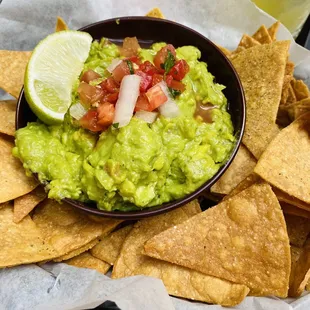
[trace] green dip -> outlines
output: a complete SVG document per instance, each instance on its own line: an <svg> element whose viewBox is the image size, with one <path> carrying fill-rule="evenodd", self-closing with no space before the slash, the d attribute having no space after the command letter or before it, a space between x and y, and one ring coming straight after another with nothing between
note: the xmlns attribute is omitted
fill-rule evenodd
<svg viewBox="0 0 310 310"><path fill-rule="evenodd" d="M186 89L176 100L181 112L180 117L169 119L160 116L152 125L133 117L128 126L118 129L112 127L98 135L78 127L67 113L62 125L48 126L38 121L30 124L16 132L16 146L12 153L21 160L27 173L37 173L40 181L46 184L49 198L60 200L64 198L96 202L98 209L125 211L150 207L181 198L195 190L214 175L227 160L235 144L234 132L230 116L226 111L227 101L222 92L224 86L214 83L214 77L208 72L206 63L198 61L201 52L193 46L184 46L176 50L178 59L185 59L190 67L190 71L182 81L186 85ZM119 54L117 46L113 44L104 44L104 39L100 42L94 42L83 70L93 69L103 76L107 76L106 68ZM207 123L194 117L196 102L211 103L218 108L212 109L212 123ZM154 55L166 43L156 43L149 49L143 49L139 52L142 60L153 60ZM77 97L75 89L72 96L72 104L76 103Z"/></svg>

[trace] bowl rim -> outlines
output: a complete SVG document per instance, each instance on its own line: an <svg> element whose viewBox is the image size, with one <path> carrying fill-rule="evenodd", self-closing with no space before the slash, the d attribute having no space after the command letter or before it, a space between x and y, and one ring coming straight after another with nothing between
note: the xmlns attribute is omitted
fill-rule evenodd
<svg viewBox="0 0 310 310"><path fill-rule="evenodd" d="M241 113L241 128L239 132L239 136L237 140L234 148L225 164L217 171L215 175L204 183L193 192L182 198L165 203L164 204L135 211L109 211L103 210L89 206L79 201L66 198L61 200L81 210L93 215L109 218L127 220L135 220L149 217L165 213L172 210L180 207L192 201L202 195L203 192L211 188L212 185L223 175L230 165L235 157L240 147L242 138L244 134L246 117L246 101L244 91L238 74L230 61L217 45L209 39L197 31L189 27L174 21L144 16L120 16L95 22L79 28L77 31L86 31L87 33L88 28L95 27L103 24L114 22L130 21L149 20L154 22L174 25L193 33L198 36L203 40L207 41L223 58L223 59L234 75L239 88L242 108L239 113ZM20 92L17 102L15 121L16 130L19 129L18 124L21 102L24 95L24 85Z"/></svg>

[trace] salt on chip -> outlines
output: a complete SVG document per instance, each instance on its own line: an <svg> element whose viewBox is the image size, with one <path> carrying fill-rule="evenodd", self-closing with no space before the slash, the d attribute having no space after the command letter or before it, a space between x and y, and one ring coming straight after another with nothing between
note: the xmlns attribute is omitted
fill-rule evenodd
<svg viewBox="0 0 310 310"><path fill-rule="evenodd" d="M294 215L296 216L308 219L310 220L310 208L309 211L305 210L287 203L283 202L281 202L281 207L285 215L286 214Z"/></svg>
<svg viewBox="0 0 310 310"><path fill-rule="evenodd" d="M270 143L258 162L254 170L259 176L277 188L291 196L295 197L309 204L310 202L310 163L309 159L310 153L310 141L309 137L310 123L310 112L297 119L290 125L282 130L274 140Z"/></svg>
<svg viewBox="0 0 310 310"><path fill-rule="evenodd" d="M292 297L298 297L301 295L305 288L309 279L310 279L310 239L308 239L304 247L303 248L298 260L297 260L294 272L294 276L289 291L289 296Z"/></svg>
<svg viewBox="0 0 310 310"><path fill-rule="evenodd" d="M38 228L29 216L25 217L23 221L17 224L13 222L13 209L11 205L8 205L1 209L0 210L0 242L1 246L0 257L0 268L43 261L55 257L57 254L53 247L44 239L39 229Z"/></svg>
<svg viewBox="0 0 310 310"><path fill-rule="evenodd" d="M291 84L297 99L297 101L308 98L310 95L309 90L306 84L301 80L297 80L293 79L291 82Z"/></svg>
<svg viewBox="0 0 310 310"><path fill-rule="evenodd" d="M246 286L235 284L192 270L166 262L157 260L141 254L145 241L168 228L185 221L201 211L197 203L191 203L183 207L161 215L143 220L136 223L124 242L120 255L114 266L112 276L114 278L143 274L144 275L156 277L161 279L166 287L169 294L172 295L201 301L229 306L233 306L241 302L250 290Z"/></svg>
<svg viewBox="0 0 310 310"><path fill-rule="evenodd" d="M272 40L267 29L263 24L252 36L252 38L259 42L259 43L263 44L267 44L272 43Z"/></svg>
<svg viewBox="0 0 310 310"><path fill-rule="evenodd" d="M69 29L66 23L61 17L57 16L56 26L55 28L55 32L63 31L68 30L69 30Z"/></svg>
<svg viewBox="0 0 310 310"><path fill-rule="evenodd" d="M16 51L0 50L0 88L11 94L13 97L18 98L20 92L24 82L24 75L26 67L31 55L31 52L25 51Z"/></svg>
<svg viewBox="0 0 310 310"><path fill-rule="evenodd" d="M199 271L203 273L248 286L251 290L251 294L259 296L272 295L283 297L287 296L291 263L290 258L290 247L284 218L279 203L270 186L266 183L256 184L227 200L191 218L185 222L167 230L157 235L146 242L144 246L145 253L150 256Z"/></svg>
<svg viewBox="0 0 310 310"><path fill-rule="evenodd" d="M91 249L90 252L93 256L110 264L111 265L113 265L119 255L124 241L127 236L132 228L132 225L128 225L112 233L105 237L101 238L100 242Z"/></svg>
<svg viewBox="0 0 310 310"><path fill-rule="evenodd" d="M0 137L0 196L0 203L8 201L16 198L26 194L32 191L38 184L38 183L34 178L26 176L25 171L21 163L18 159L13 157L12 153L12 149L14 145L1 136Z"/></svg>
<svg viewBox="0 0 310 310"><path fill-rule="evenodd" d="M0 101L0 133L3 133L10 136L14 136L15 132L15 118L16 104L16 100L8 100L4 101Z"/></svg>
<svg viewBox="0 0 310 310"><path fill-rule="evenodd" d="M65 261L63 260L68 260L81 254L89 250L95 246L99 241L99 239L95 239L93 240L79 248L72 251L64 255L58 257L54 259L53 260L53 261L58 262Z"/></svg>
<svg viewBox="0 0 310 310"><path fill-rule="evenodd" d="M68 260L63 262L70 265L81 268L85 268L92 269L96 270L101 273L106 274L110 268L109 264L98 259L94 257L88 252L85 252Z"/></svg>
<svg viewBox="0 0 310 310"><path fill-rule="evenodd" d="M19 222L33 210L39 203L45 199L47 195L43 187L39 186L36 188L31 192L23 196L19 197L14 200L14 217L13 219L15 223Z"/></svg>
<svg viewBox="0 0 310 310"><path fill-rule="evenodd" d="M221 177L211 188L211 192L222 194L228 194L243 180L253 172L255 166L257 161L244 145L240 145L238 152L232 163L226 171Z"/></svg>
<svg viewBox="0 0 310 310"><path fill-rule="evenodd" d="M281 22L277 21L268 28L268 33L272 41L276 41L276 37L280 24L280 23Z"/></svg>
<svg viewBox="0 0 310 310"><path fill-rule="evenodd" d="M285 214L285 218L287 229L288 234L291 245L293 245L299 247L303 247L307 239L308 235L310 232L310 220L305 218L293 215Z"/></svg>
<svg viewBox="0 0 310 310"><path fill-rule="evenodd" d="M36 209L33 216L33 220L41 232L47 242L51 243L58 253L57 257L64 255L85 245L97 238L102 234L103 230L102 224L91 221L84 213L65 203L60 204L56 201L48 199Z"/></svg>
<svg viewBox="0 0 310 310"><path fill-rule="evenodd" d="M278 41L271 44L256 46L245 50L235 55L231 60L238 73L244 89L247 104L246 117L246 125L243 142L255 157L259 158L271 140L278 134L279 130L276 124L276 119L282 91L284 77L284 73L290 41Z"/></svg>
<svg viewBox="0 0 310 310"><path fill-rule="evenodd" d="M151 17L155 18L164 19L165 17L159 8L153 8L153 9L149 11L146 15L147 17Z"/></svg>

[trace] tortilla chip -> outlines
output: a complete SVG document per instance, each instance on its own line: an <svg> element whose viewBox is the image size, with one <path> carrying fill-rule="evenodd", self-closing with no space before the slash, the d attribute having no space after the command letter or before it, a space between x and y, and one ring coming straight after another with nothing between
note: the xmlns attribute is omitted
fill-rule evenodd
<svg viewBox="0 0 310 310"><path fill-rule="evenodd" d="M272 41L276 41L276 35L278 31L280 24L280 22L278 21L276 22L268 28L268 32L270 37Z"/></svg>
<svg viewBox="0 0 310 310"><path fill-rule="evenodd" d="M282 130L274 140L269 145L259 160L254 170L258 175L269 183L291 196L295 197L307 203L310 203L310 163L309 159L310 153L310 142L308 129L310 129L310 113L304 115Z"/></svg>
<svg viewBox="0 0 310 310"><path fill-rule="evenodd" d="M3 133L12 136L14 136L15 132L15 118L16 104L16 100L9 100L5 101L0 101L0 133Z"/></svg>
<svg viewBox="0 0 310 310"><path fill-rule="evenodd" d="M309 291L310 291L310 280L309 278L307 285L306 286L306 290Z"/></svg>
<svg viewBox="0 0 310 310"><path fill-rule="evenodd" d="M253 173L252 173L243 180L227 195L223 198L223 201L228 199L238 194L244 190L257 183L261 182L261 178L255 174Z"/></svg>
<svg viewBox="0 0 310 310"><path fill-rule="evenodd" d="M297 99L295 93L291 84L290 84L288 89L288 93L287 104L293 103L297 101Z"/></svg>
<svg viewBox="0 0 310 310"><path fill-rule="evenodd" d="M295 270L297 263L298 260L302 251L302 248L294 247L296 246L291 246L291 270L289 284L290 289L292 286L295 275Z"/></svg>
<svg viewBox="0 0 310 310"><path fill-rule="evenodd" d="M289 235L290 244L299 247L303 247L307 239L307 237L310 232L310 220L302 217L292 215L284 214L287 227L288 237Z"/></svg>
<svg viewBox="0 0 310 310"><path fill-rule="evenodd" d="M222 176L211 188L211 192L222 194L228 194L243 180L252 173L256 164L256 160L244 145L240 145L238 152L232 163L226 171Z"/></svg>
<svg viewBox="0 0 310 310"><path fill-rule="evenodd" d="M55 28L55 32L63 31L68 30L69 30L69 29L67 25L63 19L61 17L57 16L56 26Z"/></svg>
<svg viewBox="0 0 310 310"><path fill-rule="evenodd" d="M16 265L34 263L55 257L57 254L51 245L44 240L40 231L29 216L25 217L24 220L17 224L13 222L13 207L9 204L0 210L0 242L1 246L0 257L0 268L14 266Z"/></svg>
<svg viewBox="0 0 310 310"><path fill-rule="evenodd" d="M20 92L24 82L24 74L26 67L31 55L31 52L25 51L14 51L0 50L0 88L11 94L13 97L18 98Z"/></svg>
<svg viewBox="0 0 310 310"><path fill-rule="evenodd" d="M297 80L293 79L291 82L291 84L295 93L295 95L297 99L297 101L308 98L310 95L309 90L306 84L301 80Z"/></svg>
<svg viewBox="0 0 310 310"><path fill-rule="evenodd" d="M162 279L170 295L229 306L234 306L242 301L249 291L247 287L202 274L193 270L154 259L141 254L145 241L168 228L185 221L189 218L201 212L198 203L190 203L184 207L177 209L165 214L143 220L136 223L124 242L120 255L115 264L112 275L113 278L118 278L135 275L144 275L156 277Z"/></svg>
<svg viewBox="0 0 310 310"><path fill-rule="evenodd" d="M280 202L285 202L297 207L298 208L308 211L310 211L310 204L308 204L302 201L283 192L276 188L273 188L273 190L277 197Z"/></svg>
<svg viewBox="0 0 310 310"><path fill-rule="evenodd" d="M146 15L147 17L151 17L155 18L164 19L165 17L159 8L155 7L157 8L154 8L147 13Z"/></svg>
<svg viewBox="0 0 310 310"><path fill-rule="evenodd" d="M281 96L284 77L284 73L290 41L279 41L266 45L261 45L253 47L237 54L232 58L232 62L238 73L244 88L247 106L246 117L246 125L243 142L255 157L259 158L262 153L271 140L278 134L279 130L275 123Z"/></svg>
<svg viewBox="0 0 310 310"><path fill-rule="evenodd" d="M163 232L148 240L144 246L145 253L150 256L177 264L217 277L248 286L251 290L251 294L259 296L272 295L286 298L288 289L290 270L290 250L285 221L278 200L267 183L253 185L237 195L193 217L185 222Z"/></svg>
<svg viewBox="0 0 310 310"><path fill-rule="evenodd" d="M17 223L19 222L33 210L39 203L45 199L47 195L43 187L39 186L37 188L28 194L25 195L17 198L14 201L14 222Z"/></svg>
<svg viewBox="0 0 310 310"><path fill-rule="evenodd" d="M263 24L255 33L256 34L253 34L252 38L259 42L259 43L263 44L267 44L272 43L272 40L267 29Z"/></svg>
<svg viewBox="0 0 310 310"><path fill-rule="evenodd" d="M26 194L32 191L38 184L38 183L34 178L26 176L25 171L21 163L18 159L13 157L12 153L12 149L14 145L0 136L0 159L1 157L0 166L0 203L8 201L16 198Z"/></svg>
<svg viewBox="0 0 310 310"><path fill-rule="evenodd" d="M226 55L224 56L230 56L232 52L226 48L219 45L216 46Z"/></svg>
<svg viewBox="0 0 310 310"><path fill-rule="evenodd" d="M87 214L88 218L97 223L101 223L104 227L106 226L113 227L113 229L117 227L117 226L124 221L120 220L107 218L101 216L97 216L89 214Z"/></svg>
<svg viewBox="0 0 310 310"><path fill-rule="evenodd" d="M293 62L287 61L285 69L285 75L288 75L293 76L294 70L294 68L295 66Z"/></svg>
<svg viewBox="0 0 310 310"><path fill-rule="evenodd" d="M90 250L90 252L93 256L110 264L111 265L113 265L120 253L121 249L122 246L125 239L132 228L132 225L128 225L118 230L103 238L101 238L101 241L95 246Z"/></svg>
<svg viewBox="0 0 310 310"><path fill-rule="evenodd" d="M290 75L285 75L284 77L282 91L281 95L281 99L280 104L283 105L287 103L287 101L289 93L289 89L290 83L292 79L292 76Z"/></svg>
<svg viewBox="0 0 310 310"><path fill-rule="evenodd" d="M99 239L95 239L93 240L79 248L70 252L65 255L63 255L54 259L53 260L53 261L58 262L65 261L63 260L68 260L81 254L89 250L95 246L99 241Z"/></svg>
<svg viewBox="0 0 310 310"><path fill-rule="evenodd" d="M101 236L103 232L103 225L99 223L96 223L88 219L86 215L75 208L65 203L60 204L53 200L48 199L42 204L36 208L33 216L33 220L40 230L45 240L51 243L58 253L57 256L61 256L71 252L72 251L78 249Z"/></svg>
<svg viewBox="0 0 310 310"><path fill-rule="evenodd" d="M291 104L288 108L288 112L292 119L296 119L303 115L304 114L310 112L310 96L309 98L303 99L297 102Z"/></svg>
<svg viewBox="0 0 310 310"><path fill-rule="evenodd" d="M292 297L297 297L301 295L304 290L307 283L310 278L310 239L308 239L304 247L296 264L295 270L294 271L294 275L293 279L292 284L289 290L289 296Z"/></svg>
<svg viewBox="0 0 310 310"><path fill-rule="evenodd" d="M85 268L97 270L99 272L105 274L107 273L111 266L107 263L100 260L92 256L89 252L86 252L79 255L64 262L70 265L81 268Z"/></svg>
<svg viewBox="0 0 310 310"><path fill-rule="evenodd" d="M241 39L239 43L238 47L244 47L246 49L250 48L257 45L261 45L262 44L246 34L244 34Z"/></svg>
<svg viewBox="0 0 310 310"><path fill-rule="evenodd" d="M295 215L296 216L308 219L310 219L310 208L309 211L307 211L305 210L292 205L284 202L279 203L281 204L282 209L285 214Z"/></svg>

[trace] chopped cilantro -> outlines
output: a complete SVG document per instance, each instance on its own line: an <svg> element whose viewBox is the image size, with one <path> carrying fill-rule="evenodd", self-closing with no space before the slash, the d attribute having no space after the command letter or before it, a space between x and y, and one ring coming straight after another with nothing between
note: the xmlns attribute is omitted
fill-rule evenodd
<svg viewBox="0 0 310 310"><path fill-rule="evenodd" d="M126 60L126 62L128 66L130 73L130 74L134 74L134 71L132 62L130 60Z"/></svg>
<svg viewBox="0 0 310 310"><path fill-rule="evenodd" d="M181 91L175 89L168 87L170 88L168 88L170 93L173 97L174 98L175 98L181 94Z"/></svg>
<svg viewBox="0 0 310 310"><path fill-rule="evenodd" d="M161 68L165 70L165 74L167 74L174 65L175 63L175 58L173 54L172 54L170 50L168 50L168 53L164 63L162 65L161 63Z"/></svg>
<svg viewBox="0 0 310 310"><path fill-rule="evenodd" d="M112 125L114 128L118 128L119 127L119 123L114 123Z"/></svg>

